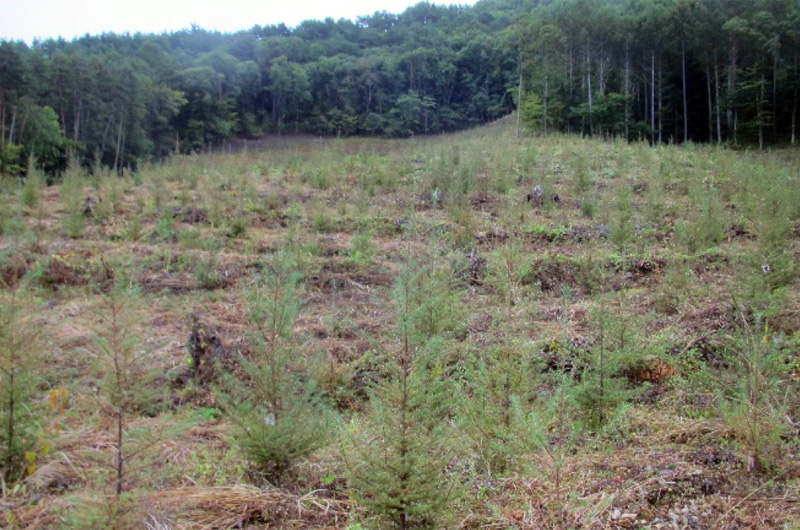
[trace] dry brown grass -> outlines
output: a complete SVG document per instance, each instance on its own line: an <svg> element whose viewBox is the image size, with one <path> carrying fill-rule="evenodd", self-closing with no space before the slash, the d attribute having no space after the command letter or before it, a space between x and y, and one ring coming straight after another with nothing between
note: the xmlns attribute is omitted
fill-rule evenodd
<svg viewBox="0 0 800 530"><path fill-rule="evenodd" d="M241 485L228 487L200 488L189 488L161 491L151 496L145 501L156 508L150 512L151 520L158 520L167 527L177 530L210 530L230 528L260 527L294 529L322 528L333 529L342 528L349 512L349 506L345 499L327 497L325 491L314 491L301 496L275 488L262 489Z"/></svg>

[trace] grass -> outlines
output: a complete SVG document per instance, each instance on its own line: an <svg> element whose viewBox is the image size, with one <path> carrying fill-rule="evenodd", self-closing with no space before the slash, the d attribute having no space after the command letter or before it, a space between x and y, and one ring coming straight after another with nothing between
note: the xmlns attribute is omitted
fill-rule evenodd
<svg viewBox="0 0 800 530"><path fill-rule="evenodd" d="M70 527L58 515L83 498L99 496L105 471L88 454L107 442L107 426L97 413L83 354L92 335L90 317L102 304L105 263L131 263L125 275L142 300L136 333L169 395L155 414L143 410L134 422L166 433L144 460L155 463L125 486L138 497L159 500L132 514L131 527L190 528L269 524L276 513L286 528L370 528L370 516L348 498L347 467L335 441L301 462L285 489L253 489L229 437L231 426L224 414L205 414L217 406L213 389L182 383L192 313L218 332L229 356L225 370L236 376L236 356L249 355L245 299L267 255L292 250L306 289L295 328L297 357L316 367L310 375L340 411L345 435L360 426L371 384L387 377L384 360L398 347L387 331L397 324L389 297L394 278L408 262L428 263L437 273L436 293L457 310L431 316L430 329L446 322L455 332L437 333L437 362L427 368L457 384L461 404L470 404L471 362L501 348L529 367L534 379L516 407L546 418L566 366L573 379L594 372L601 332L616 383L627 385L624 405L609 412L603 427L574 424L568 450L558 452L558 488L549 444L530 444L515 459L526 463L500 474L475 463L481 428L451 438L455 456L447 466L448 480L466 484L467 492L449 507L459 528L650 527L684 516L710 527L793 527L799 524L794 425L800 415L796 384L800 320L796 261L800 251L800 151L787 149L770 152L729 151L702 145L656 147L559 135L518 139L508 124L500 123L450 136L391 141L374 139L284 140L242 152L194 155L143 167L136 175L90 177L75 169L56 186L4 184L2 254L0 278L5 289L18 285L48 344L38 375L42 392L62 387L71 398L40 420L37 468L47 470L3 494L8 528ZM746 434L754 413L771 414L769 448L757 473L746 469L759 437ZM770 376L771 400L746 400L730 389L739 372L755 382ZM789 368L761 375L746 366L746 347L765 343L771 360ZM545 188L545 202L536 209L524 200L533 185ZM94 217L82 213L87 196L99 199ZM609 316L601 331L597 315L603 306ZM555 430L535 435L549 441ZM742 314L750 327L742 337Z"/></svg>

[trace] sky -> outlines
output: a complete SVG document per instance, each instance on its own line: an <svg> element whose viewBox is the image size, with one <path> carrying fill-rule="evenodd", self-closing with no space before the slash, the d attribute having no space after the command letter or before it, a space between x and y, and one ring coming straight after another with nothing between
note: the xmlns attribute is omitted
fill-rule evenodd
<svg viewBox="0 0 800 530"><path fill-rule="evenodd" d="M68 40L87 34L135 32L156 33L181 30L195 24L205 29L227 32L249 29L255 25L285 24L291 28L308 19L343 18L352 19L379 11L400 13L419 0L163 0L0 0L0 39L32 41L36 37L43 39L60 36ZM434 0L435 4L474 4L476 0Z"/></svg>

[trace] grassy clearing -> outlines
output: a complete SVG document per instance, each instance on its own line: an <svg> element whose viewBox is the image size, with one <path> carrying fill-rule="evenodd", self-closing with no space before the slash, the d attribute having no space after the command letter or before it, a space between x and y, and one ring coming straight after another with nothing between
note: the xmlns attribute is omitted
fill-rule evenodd
<svg viewBox="0 0 800 530"><path fill-rule="evenodd" d="M19 308L3 319L11 346L16 332L36 335L35 362L20 362L9 345L2 350L4 396L12 368L27 380L15 463L6 465L2 505L7 528L227 528L232 526L299 528L635 528L639 527L792 528L798 524L796 369L800 324L797 266L800 207L800 152L789 150L765 153L729 151L706 146L657 147L563 136L516 138L511 127L500 124L456 135L399 141L296 139L241 151L178 158L124 177L71 171L59 185L5 182L0 210L4 306ZM297 280L296 317L271 334L255 324L281 307L277 293L263 315L255 298L279 251L290 258ZM318 438L280 462L280 488L270 486L274 440L291 444L291 428L273 436L289 397L325 414L302 425L320 432ZM131 301L123 329L137 340L119 346L136 360L121 376L135 378L135 384L111 385L115 371L97 358L115 340L103 308L120 286ZM417 459L400 478L370 465L407 451ZM428 496L397 508L379 495L399 485ZM259 448L240 444L249 422L264 416ZM546 191L541 207L525 201L534 184ZM135 452L120 474L117 447ZM121 395L113 390L143 386L142 392ZM9 419L7 398L2 404L4 433Z"/></svg>

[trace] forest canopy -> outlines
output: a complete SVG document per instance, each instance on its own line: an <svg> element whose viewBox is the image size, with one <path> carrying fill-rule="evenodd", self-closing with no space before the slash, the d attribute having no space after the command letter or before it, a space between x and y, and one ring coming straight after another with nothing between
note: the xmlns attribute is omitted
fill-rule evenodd
<svg viewBox="0 0 800 530"><path fill-rule="evenodd" d="M238 138L250 138L272 133L307 133L319 135L374 135L398 137L451 131L491 121L514 111L521 101L526 128L661 142L704 142L757 145L795 143L800 69L800 2L796 0L481 0L474 6L438 6L424 1L399 14L379 12L353 20L308 20L293 28L284 25L258 26L232 34L212 32L196 27L173 33L88 35L69 41L0 42L0 173L20 173L32 162L49 173L64 168L71 153L82 165L100 164L121 171L144 160L161 159L173 153L201 150Z"/></svg>

